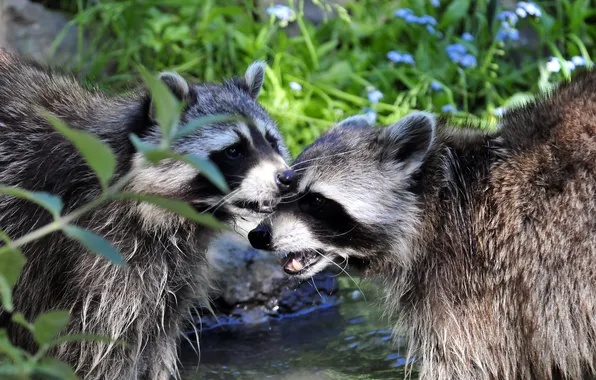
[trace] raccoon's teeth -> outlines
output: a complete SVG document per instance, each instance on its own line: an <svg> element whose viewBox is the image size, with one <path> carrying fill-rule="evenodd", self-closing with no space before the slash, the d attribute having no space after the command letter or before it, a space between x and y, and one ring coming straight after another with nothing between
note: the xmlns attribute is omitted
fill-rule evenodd
<svg viewBox="0 0 596 380"><path fill-rule="evenodd" d="M286 271L291 272L299 272L304 266L301 261L295 258L293 258L287 262L285 266Z"/></svg>
<svg viewBox="0 0 596 380"><path fill-rule="evenodd" d="M294 259L292 259L291 265L295 271L299 271L303 268L303 264L298 260Z"/></svg>

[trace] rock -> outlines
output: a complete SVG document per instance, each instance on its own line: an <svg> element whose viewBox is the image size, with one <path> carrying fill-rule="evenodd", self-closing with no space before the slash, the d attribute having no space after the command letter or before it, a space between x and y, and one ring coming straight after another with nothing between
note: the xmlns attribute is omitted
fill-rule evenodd
<svg viewBox="0 0 596 380"><path fill-rule="evenodd" d="M212 245L207 256L210 264L213 268L213 274L216 290L213 294L214 316L204 312L201 321L202 329L208 329L219 324L257 324L266 322L271 318L279 318L285 315L302 313L337 302L335 295L338 289L336 278L328 273L320 273L310 281L300 283L283 272L277 258L270 253L253 249L246 239L233 232L225 232L220 235Z"/></svg>
<svg viewBox="0 0 596 380"><path fill-rule="evenodd" d="M20 54L30 57L42 63L51 63L58 66L72 66L76 65L77 49L77 30L74 26L68 30L54 54L52 54L52 45L69 21L68 17L60 13L46 9L43 5L26 0L0 0L0 45Z"/></svg>

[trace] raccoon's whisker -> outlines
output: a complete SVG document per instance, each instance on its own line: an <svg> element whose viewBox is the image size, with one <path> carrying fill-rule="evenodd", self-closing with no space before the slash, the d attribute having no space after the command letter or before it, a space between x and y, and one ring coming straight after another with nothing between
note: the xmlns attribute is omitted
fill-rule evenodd
<svg viewBox="0 0 596 380"><path fill-rule="evenodd" d="M318 294L321 298L323 301L324 299L324 298L321 294L318 288L317 287L313 277L311 277L311 281L313 286Z"/></svg>
<svg viewBox="0 0 596 380"><path fill-rule="evenodd" d="M323 259L327 260L331 263L339 268L341 272L348 276L350 279L358 289L363 296L363 297L366 302L366 297L364 293L358 284L355 280L346 270L348 264L347 257L344 261L346 265L343 267L341 266L333 260L321 252L316 249L313 249L313 251L320 255Z"/></svg>
<svg viewBox="0 0 596 380"><path fill-rule="evenodd" d="M296 164L290 165L290 169L291 167L292 169L297 165L301 165L309 162L326 159L334 157L352 153L357 151L360 149L355 149L351 150L335 154L318 157L317 157L311 159L302 161Z"/></svg>
<svg viewBox="0 0 596 380"><path fill-rule="evenodd" d="M212 212L214 212L226 202L228 201L240 191L241 190L237 189L224 196L224 197L215 204L211 206L202 212L204 213L208 212L214 208L217 208Z"/></svg>
<svg viewBox="0 0 596 380"><path fill-rule="evenodd" d="M357 227L355 226L354 225L351 229L345 232L336 234L328 235L321 235L322 238L328 238L337 237L349 234L351 232ZM312 230L315 232L316 232L316 230Z"/></svg>
<svg viewBox="0 0 596 380"><path fill-rule="evenodd" d="M310 193L310 190L309 190L298 198L294 199L291 198L294 196L283 197L280 199L293 199L290 201L285 202L283 201L278 202L281 204L286 204L295 202L300 200L306 196Z"/></svg>

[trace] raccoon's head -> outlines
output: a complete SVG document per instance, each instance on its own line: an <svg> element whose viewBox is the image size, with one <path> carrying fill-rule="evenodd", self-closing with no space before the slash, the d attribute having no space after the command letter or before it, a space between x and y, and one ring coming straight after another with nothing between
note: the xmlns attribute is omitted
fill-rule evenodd
<svg viewBox="0 0 596 380"><path fill-rule="evenodd" d="M253 217L261 219L264 214L271 213L284 194L294 189L296 176L286 164L289 154L275 123L268 114L256 101L264 81L265 65L261 62L255 62L248 69L243 77L230 80L220 84L190 84L178 74L167 72L160 75L161 80L168 86L176 97L186 105L183 111L181 124L185 124L199 117L207 115L229 115L240 116L246 121L234 121L214 123L199 128L193 134L175 141L171 149L182 154L190 154L209 159L220 169L229 186L232 193L224 194L206 178L188 164L165 160L158 165L143 168L132 181L131 190L142 193L165 196L189 202L200 211L212 213L224 220L241 217ZM147 97L146 112L148 116L149 128L139 128L136 132L144 142L158 144L160 140L160 131L154 116L155 112L151 99ZM148 205L141 205L144 221L150 225L171 223L163 213ZM135 153L132 166L139 168L143 159L140 153Z"/></svg>
<svg viewBox="0 0 596 380"><path fill-rule="evenodd" d="M294 163L293 168L298 174L298 186L296 195L291 202L283 202L273 215L249 233L249 239L254 248L275 251L284 259L284 269L287 273L304 278L310 277L330 264L341 265L350 260L365 266L374 262L377 266L388 260L406 266L413 259L409 247L421 221L415 177L433 144L435 132L435 122L431 114L415 112L386 128L374 128L366 117L358 116L344 120L304 150Z"/></svg>

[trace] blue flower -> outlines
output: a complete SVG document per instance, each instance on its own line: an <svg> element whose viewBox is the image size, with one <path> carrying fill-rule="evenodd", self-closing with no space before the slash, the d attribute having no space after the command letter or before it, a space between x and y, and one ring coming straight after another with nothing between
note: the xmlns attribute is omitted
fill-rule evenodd
<svg viewBox="0 0 596 380"><path fill-rule="evenodd" d="M415 64L414 58L410 54L397 52L395 51L391 51L387 53L387 58L393 62L398 63L404 63L411 64L411 65Z"/></svg>
<svg viewBox="0 0 596 380"><path fill-rule="evenodd" d="M472 36L469 32L468 34L467 32L462 34L461 38L466 41L472 41L474 40L474 36Z"/></svg>
<svg viewBox="0 0 596 380"><path fill-rule="evenodd" d="M402 8L400 9L399 9L394 13L396 17L404 18L408 16L408 15L412 15L415 13L410 9L406 8Z"/></svg>
<svg viewBox="0 0 596 380"><path fill-rule="evenodd" d="M453 62L461 64L464 67L476 66L477 62L476 58L471 54L467 53L467 48L463 45L458 43L449 45L445 49L450 58Z"/></svg>
<svg viewBox="0 0 596 380"><path fill-rule="evenodd" d="M374 90L370 92L369 91L368 98L371 103L378 103L383 96L383 95L384 94L377 90Z"/></svg>
<svg viewBox="0 0 596 380"><path fill-rule="evenodd" d="M278 4L271 7L267 8L267 14L272 15L273 15L278 19L285 21L290 21L294 19L295 18L295 14L294 10L287 6Z"/></svg>
<svg viewBox="0 0 596 380"><path fill-rule="evenodd" d="M434 35L436 34L436 30L434 29L432 25L427 25L426 28L430 34Z"/></svg>
<svg viewBox="0 0 596 380"><path fill-rule="evenodd" d="M435 81L431 81L430 86L433 90L438 91L442 90L443 88L442 84L439 83Z"/></svg>
<svg viewBox="0 0 596 380"><path fill-rule="evenodd" d="M519 30L514 28L510 23L503 21L501 27L497 33L496 37L495 37L497 41L505 42L508 39L512 41L516 41L519 40Z"/></svg>
<svg viewBox="0 0 596 380"><path fill-rule="evenodd" d="M377 114L373 109L366 107L361 110L366 113L366 115L369 119L371 123L372 123L376 122L377 116Z"/></svg>
<svg viewBox="0 0 596 380"><path fill-rule="evenodd" d="M555 57L551 57L551 59L547 62L546 67L547 70L554 73L559 72L561 69L561 65L559 60Z"/></svg>
<svg viewBox="0 0 596 380"><path fill-rule="evenodd" d="M437 25L438 23L435 18L429 15L425 15L420 18L420 23L423 24Z"/></svg>
<svg viewBox="0 0 596 380"><path fill-rule="evenodd" d="M534 3L532 2L527 2L521 1L523 2L518 2L516 10L516 13L519 17L524 18L527 16L541 17L542 15L541 9Z"/></svg>
<svg viewBox="0 0 596 380"><path fill-rule="evenodd" d="M497 17L498 20L506 21L507 22L513 26L515 26L518 20L517 16L514 12L510 11L502 11Z"/></svg>
<svg viewBox="0 0 596 380"><path fill-rule="evenodd" d="M571 60L575 66L585 66L587 63L586 59L584 57L580 56L573 56Z"/></svg>
<svg viewBox="0 0 596 380"><path fill-rule="evenodd" d="M396 17L402 18L408 23L416 23L422 25L437 25L438 23L436 19L432 16L426 15L420 17L415 15L411 9L405 8L401 8L394 12Z"/></svg>
<svg viewBox="0 0 596 380"><path fill-rule="evenodd" d="M440 5L440 1L438 0L430 0L431 5L436 8L437 7L441 6Z"/></svg>
<svg viewBox="0 0 596 380"><path fill-rule="evenodd" d="M453 113L457 112L457 108L449 104L448 104L446 105L445 105L441 108L442 112L449 112Z"/></svg>
<svg viewBox="0 0 596 380"><path fill-rule="evenodd" d="M289 83L289 87L293 90L295 91L299 91L302 90L302 86L298 83L293 81Z"/></svg>
<svg viewBox="0 0 596 380"><path fill-rule="evenodd" d="M503 116L505 112L505 108L501 107L497 107L493 112L493 114L497 117L503 117Z"/></svg>
<svg viewBox="0 0 596 380"><path fill-rule="evenodd" d="M476 57L470 54L465 54L461 59L459 63L460 63L461 66L466 67L473 67L477 66L477 61Z"/></svg>

